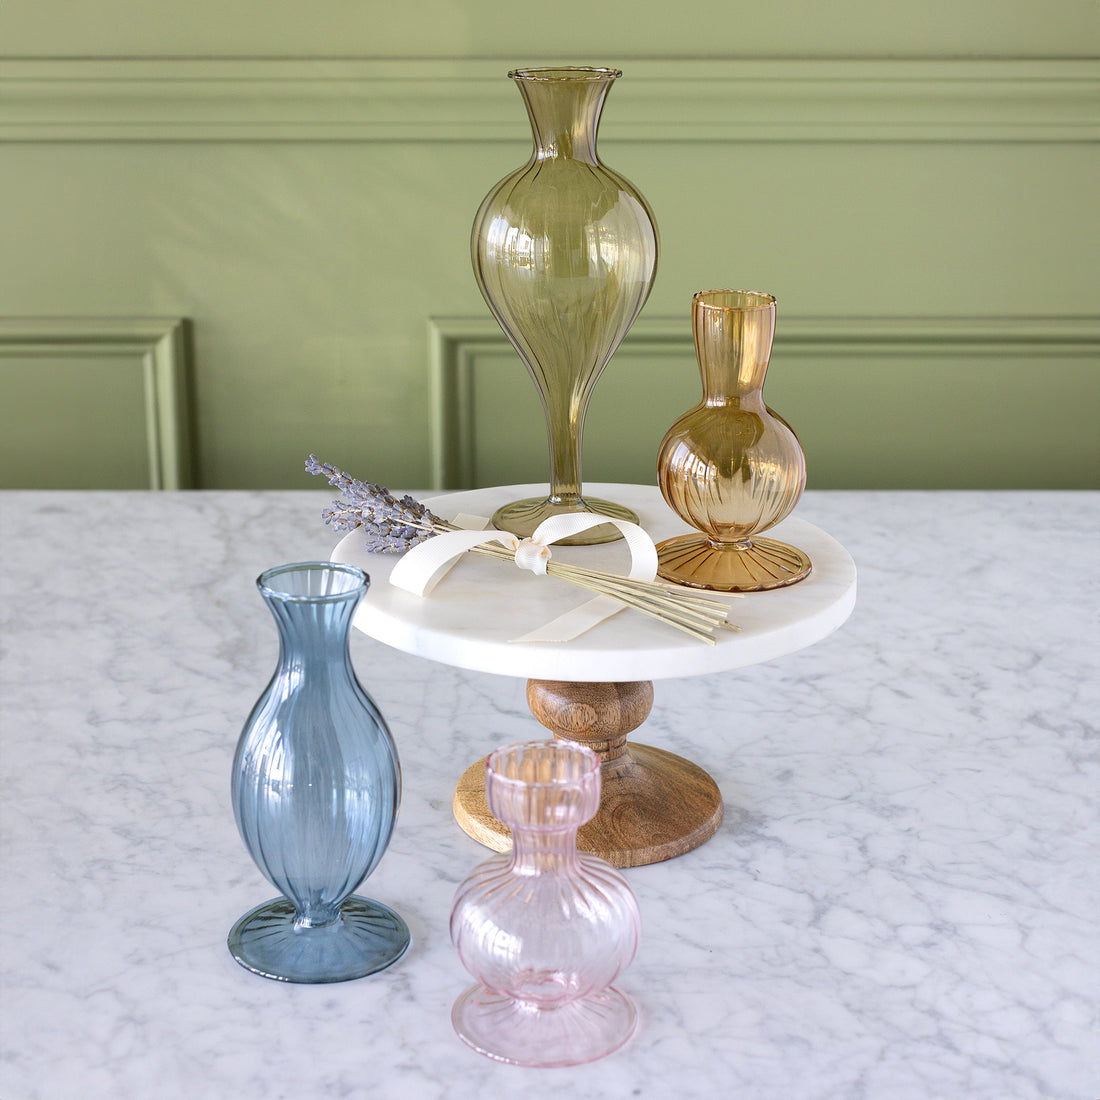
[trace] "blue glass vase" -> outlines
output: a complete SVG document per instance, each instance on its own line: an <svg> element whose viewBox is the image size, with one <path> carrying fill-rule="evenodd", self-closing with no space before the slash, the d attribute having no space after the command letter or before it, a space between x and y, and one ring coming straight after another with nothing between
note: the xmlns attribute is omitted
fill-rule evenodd
<svg viewBox="0 0 1100 1100"><path fill-rule="evenodd" d="M395 745L381 713L356 678L349 657L349 632L354 612L370 584L366 573L352 565L309 561L269 569L256 582L278 625L280 650L277 670L246 721L237 747L232 774L232 797L239 833L260 871L284 895L249 912L234 925L227 942L235 959L250 971L273 979L305 983L344 981L379 971L399 959L409 946L409 930L401 917L383 904L351 894L376 866L391 839L400 800L400 770Z"/></svg>

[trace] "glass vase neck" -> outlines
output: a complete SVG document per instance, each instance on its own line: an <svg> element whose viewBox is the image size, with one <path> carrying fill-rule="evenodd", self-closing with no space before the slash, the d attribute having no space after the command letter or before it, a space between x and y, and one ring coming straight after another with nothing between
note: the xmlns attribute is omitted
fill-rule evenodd
<svg viewBox="0 0 1100 1100"><path fill-rule="evenodd" d="M352 618L369 585L369 577L357 567L335 563L308 562L293 564L266 571L257 578L257 586L277 624L280 644L280 669L314 663L322 668L346 668L350 676L349 635Z"/></svg>
<svg viewBox="0 0 1100 1100"><path fill-rule="evenodd" d="M577 864L577 829L547 830L525 828L513 824L511 828L512 846L510 869L513 873L530 875L571 871Z"/></svg>
<svg viewBox="0 0 1100 1100"><path fill-rule="evenodd" d="M603 105L612 83L622 74L613 69L562 68L516 70L508 74L515 81L524 100L531 124L535 148L534 155L537 160L567 158L593 164L597 163L596 142L599 120Z"/></svg>
<svg viewBox="0 0 1100 1100"><path fill-rule="evenodd" d="M694 341L701 374L705 405L749 404L757 400L762 403L762 390L770 357L775 328L776 300L771 294L740 290L715 290L697 293L693 298L692 311Z"/></svg>
<svg viewBox="0 0 1100 1100"><path fill-rule="evenodd" d="M594 816L599 806L601 787L600 759L594 751L578 743L561 741L537 741L504 747L490 754L486 762L486 797L490 811L510 828L513 841L511 867L515 872L533 874L571 868L576 864L576 838L579 827Z"/></svg>

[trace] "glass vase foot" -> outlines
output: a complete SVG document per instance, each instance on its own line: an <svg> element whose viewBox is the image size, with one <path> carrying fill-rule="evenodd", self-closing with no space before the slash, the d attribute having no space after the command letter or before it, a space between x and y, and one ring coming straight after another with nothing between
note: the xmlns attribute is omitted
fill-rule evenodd
<svg viewBox="0 0 1100 1100"><path fill-rule="evenodd" d="M543 1068L581 1065L614 1053L630 1039L637 1025L637 1010L631 999L612 987L556 1007L541 1007L531 1002L517 1001L476 984L458 998L452 1009L452 1022L458 1036L473 1049L490 1058L515 1065Z"/></svg>
<svg viewBox="0 0 1100 1100"><path fill-rule="evenodd" d="M295 928L296 912L293 903L285 898L279 898L251 910L234 925L228 937L228 947L236 961L255 974L281 981L313 984L351 980L385 969L404 955L410 943L410 933L403 919L382 903L351 895L340 907L340 919L328 925L303 928Z"/></svg>
<svg viewBox="0 0 1100 1100"><path fill-rule="evenodd" d="M726 592L747 592L767 590L794 584L809 575L813 566L808 556L799 549L776 540L757 537L744 540L744 544L715 544L704 535L695 534L669 539L658 544L658 576L670 582L691 587Z"/></svg>
<svg viewBox="0 0 1100 1100"><path fill-rule="evenodd" d="M524 538L530 537L538 526L545 520L556 515L580 513L594 513L638 524L638 515L628 508L602 499L584 497L570 502L555 502L547 498L528 498L502 506L493 514L492 521L497 529L507 531ZM615 541L622 538L622 533L610 523L593 528L576 536L559 540L558 545L591 545Z"/></svg>

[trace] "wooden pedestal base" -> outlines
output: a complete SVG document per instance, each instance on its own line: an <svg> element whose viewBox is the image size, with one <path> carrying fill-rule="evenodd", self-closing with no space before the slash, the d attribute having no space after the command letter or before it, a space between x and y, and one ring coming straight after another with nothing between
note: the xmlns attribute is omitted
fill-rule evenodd
<svg viewBox="0 0 1100 1100"><path fill-rule="evenodd" d="M627 742L627 735L643 723L653 704L653 687L650 681L599 683L528 680L527 697L533 715L559 739L581 742L599 753L602 761L602 799L598 814L578 832L578 849L594 853L619 868L659 862L697 848L717 831L723 817L722 797L713 779L697 765L665 750ZM455 818L467 834L495 851L508 851L511 846L510 830L489 813L485 797L485 759L468 767L457 784L453 804Z"/></svg>

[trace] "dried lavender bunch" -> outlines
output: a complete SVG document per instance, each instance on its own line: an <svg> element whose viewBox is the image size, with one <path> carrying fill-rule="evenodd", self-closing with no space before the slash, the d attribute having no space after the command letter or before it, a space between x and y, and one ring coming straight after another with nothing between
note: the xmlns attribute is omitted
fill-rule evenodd
<svg viewBox="0 0 1100 1100"><path fill-rule="evenodd" d="M321 461L312 453L305 463L306 472L324 477L341 492L343 499L334 500L332 505L322 511L322 520L336 531L346 531L362 527L366 536L367 552L401 553L434 536L439 528L446 529L448 525L408 494L398 500L386 488L353 478L335 466Z"/></svg>

